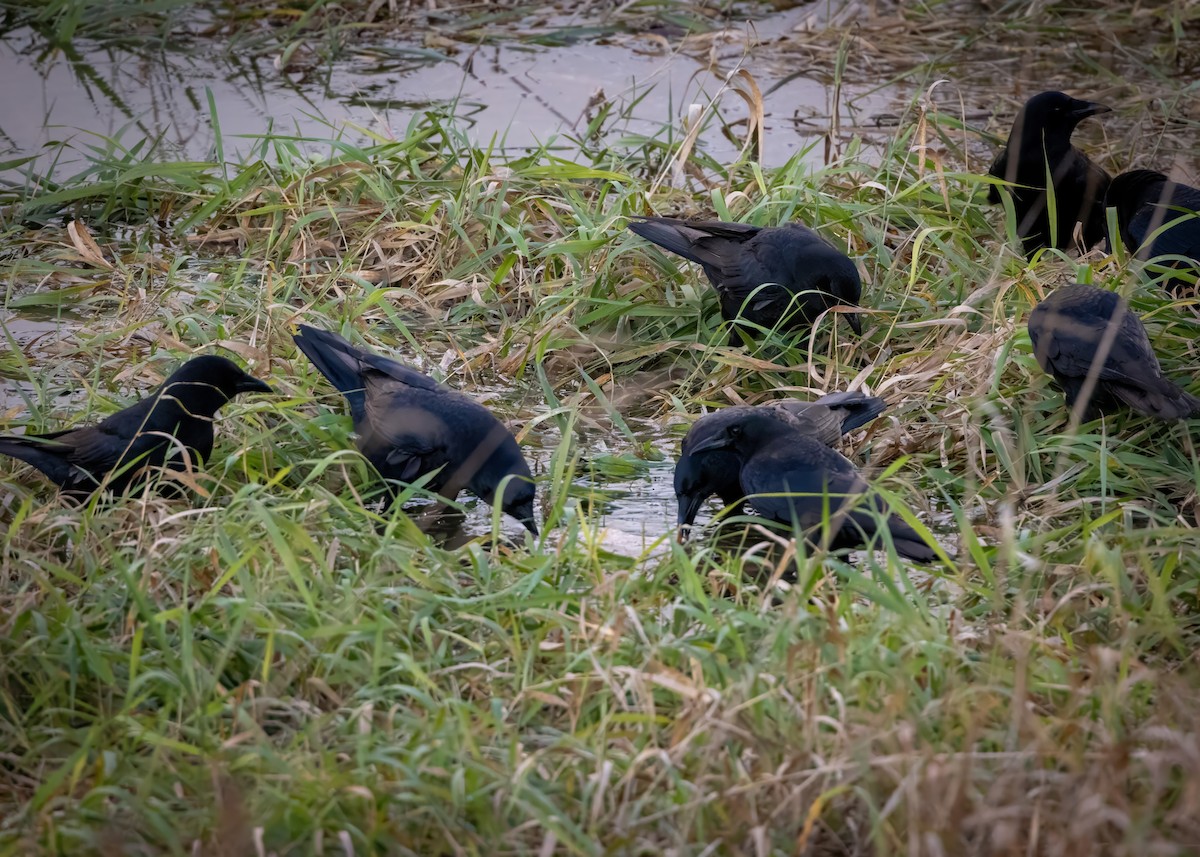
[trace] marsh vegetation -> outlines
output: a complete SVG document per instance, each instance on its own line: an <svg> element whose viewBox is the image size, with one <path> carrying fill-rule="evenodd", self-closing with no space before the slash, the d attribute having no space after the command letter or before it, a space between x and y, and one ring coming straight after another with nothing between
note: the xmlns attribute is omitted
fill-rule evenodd
<svg viewBox="0 0 1200 857"><path fill-rule="evenodd" d="M135 400L193 352L231 353L277 391L225 407L214 453L186 500L149 495L69 506L23 465L0 464L0 854L1185 854L1200 841L1199 466L1192 423L1163 424L1129 413L1075 425L1032 354L1024 320L1037 300L1064 282L1094 282L1122 292L1145 321L1166 374L1194 392L1200 328L1194 297L1165 292L1123 253L1021 255L1012 213L986 204L986 163L1025 94L1056 86L1115 107L1079 143L1108 167L1159 166L1195 178L1190 4L1080 11L1046 3L823 4L821 23L761 49L804 60L829 86L893 84L903 96L879 128L817 128L795 155L761 166L776 103L755 74L735 74L721 96L744 104L743 122L702 109L703 135L677 105L652 134L627 135L600 103L569 144L501 152L445 108L420 108L390 135L349 130L225 139L217 102L201 103L213 130L211 156L177 157L133 136L91 137L14 155L2 165L3 430L44 431L101 417ZM813 555L745 521L675 544L669 474L680 436L700 409L853 388L886 398L891 408L844 447L881 490L938 539L950 561L918 569L893 554ZM337 331L474 395L516 431L538 478L540 537L479 503L453 540L363 500L369 469L355 451L343 402L293 347L297 322ZM863 275L862 338L827 314L809 333L729 347L713 293L697 271L667 262L624 228L630 215L651 213L813 226L848 249ZM339 63L349 33L445 32L425 3L9 3L9 27L31 27L47 47L174 38L185 21L196 44ZM584 3L570 26L665 28L670 45L710 43L748 7ZM562 29L551 13L514 5L510 21L462 6L476 44Z"/></svg>

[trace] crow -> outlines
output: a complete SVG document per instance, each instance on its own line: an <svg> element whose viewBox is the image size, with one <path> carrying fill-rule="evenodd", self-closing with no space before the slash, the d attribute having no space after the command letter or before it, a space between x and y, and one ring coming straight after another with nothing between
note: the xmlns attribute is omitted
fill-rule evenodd
<svg viewBox="0 0 1200 857"><path fill-rule="evenodd" d="M530 469L513 435L489 410L465 395L448 389L418 371L386 357L360 350L336 334L301 324L294 340L301 351L348 401L359 449L385 480L408 483L437 471L425 486L452 503L464 488L493 505L498 491L503 490L500 506L536 536L539 532L534 517L535 490Z"/></svg>
<svg viewBox="0 0 1200 857"><path fill-rule="evenodd" d="M1074 232L1076 223L1082 223L1082 244L1077 248L1082 252L1099 242L1105 235L1104 197L1110 181L1108 173L1071 145L1070 138L1077 124L1085 118L1112 110L1101 104L1072 98L1060 92L1043 92L1029 99L1018 114L1004 149L989 168L989 174L1010 184L1005 190L1012 195L1017 222L1017 235L1021 238L1026 257L1043 247L1065 249L1075 246ZM1052 229L1047 187L1048 173L1052 180L1055 229ZM1000 188L993 184L989 189L988 202L1001 202Z"/></svg>
<svg viewBox="0 0 1200 857"><path fill-rule="evenodd" d="M751 407L743 406L726 407L698 419L685 436L674 474L674 484L678 507L677 522L682 536L683 528L692 525L701 505L715 493L727 507L739 504L744 496L739 478L742 461L733 450L717 449L698 453L694 450L729 425L752 413L763 413L795 428L827 446L833 446L845 434L869 422L886 409L887 403L881 398L851 391L828 394L812 402L785 399Z"/></svg>
<svg viewBox="0 0 1200 857"><path fill-rule="evenodd" d="M93 425L46 434L0 437L0 453L17 458L37 468L71 499L81 501L102 487L119 494L132 485L141 484L151 470L163 467L182 472L204 461L211 453L214 441L213 420L218 410L239 393L273 392L267 384L251 376L226 357L211 355L192 358L175 371L153 394Z"/></svg>
<svg viewBox="0 0 1200 857"><path fill-rule="evenodd" d="M740 481L743 494L762 518L799 529L818 544L824 541L831 550L874 546L882 523L899 554L919 562L931 562L937 557L933 547L897 516L889 514L881 498L861 499L871 488L848 459L795 426L755 408L732 419L692 448L692 454L730 451L741 461ZM812 535L818 527L823 531L819 538Z"/></svg>
<svg viewBox="0 0 1200 857"><path fill-rule="evenodd" d="M1034 354L1040 366L1064 389L1068 408L1082 407L1083 421L1089 421L1123 404L1141 413L1164 420L1184 419L1200 414L1200 401L1164 377L1142 322L1119 295L1090 285L1075 284L1061 287L1034 308L1027 323Z"/></svg>
<svg viewBox="0 0 1200 857"><path fill-rule="evenodd" d="M1162 256L1188 257L1197 264L1188 265L1181 260L1170 260L1163 263L1179 270L1190 270L1194 279L1200 260L1200 189L1171 181L1164 173L1150 170L1131 170L1114 178L1107 192L1105 206L1116 209L1117 224L1122 241L1131 254L1143 261ZM1177 277L1169 277L1163 284L1168 290L1177 293L1191 282ZM1113 236L1109 235L1109 250L1115 246Z"/></svg>
<svg viewBox="0 0 1200 857"><path fill-rule="evenodd" d="M861 297L861 281L854 263L816 232L798 223L772 228L714 221L694 222L658 217L637 217L627 227L642 238L701 266L718 294L723 319L730 322L738 318L762 328L773 329L781 324L789 330L808 326L823 312L836 305L857 305ZM844 315L855 332L861 335L861 323L856 312ZM741 327L748 336L756 339L760 331L754 327ZM740 344L735 331L730 330L730 344Z"/></svg>

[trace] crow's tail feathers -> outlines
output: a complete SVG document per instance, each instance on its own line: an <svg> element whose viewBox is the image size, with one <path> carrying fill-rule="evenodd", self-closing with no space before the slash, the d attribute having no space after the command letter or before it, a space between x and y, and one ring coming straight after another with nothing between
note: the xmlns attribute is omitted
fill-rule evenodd
<svg viewBox="0 0 1200 857"><path fill-rule="evenodd" d="M1112 385L1112 392L1131 408L1143 414L1165 420L1185 419L1200 416L1200 399L1165 380L1163 386L1157 389L1138 388L1121 385Z"/></svg>
<svg viewBox="0 0 1200 857"><path fill-rule="evenodd" d="M862 510L854 510L849 513L850 523L848 527L855 531L862 543L873 543L876 548L883 549L882 539L878 538L880 526L886 526L897 553L911 560L922 563L932 563L938 558L933 547L916 531L895 514L889 514L885 519L881 520L879 511L873 513Z"/></svg>
<svg viewBox="0 0 1200 857"><path fill-rule="evenodd" d="M628 228L641 237L661 247L690 261L703 265L720 265L720 253L706 252L697 245L697 241L710 236L679 221L666 218L642 218L629 221Z"/></svg>
<svg viewBox="0 0 1200 857"><path fill-rule="evenodd" d="M61 485L68 481L74 469L64 454L70 450L66 445L56 443L52 440L43 437L29 436L27 437L0 437L0 454L18 459L36 468L57 484Z"/></svg>
<svg viewBox="0 0 1200 857"><path fill-rule="evenodd" d="M913 561L923 563L932 563L937 559L937 555L929 545L919 538L912 539L900 537L893 535L893 543L896 549L897 553Z"/></svg>
<svg viewBox="0 0 1200 857"><path fill-rule="evenodd" d="M821 397L814 402L818 404L823 404L838 412L842 419L841 427L842 433L847 433L866 424L884 412L888 406L885 400L879 397L868 396L859 391L848 391L829 394Z"/></svg>
<svg viewBox="0 0 1200 857"><path fill-rule="evenodd" d="M365 417L366 400L362 372L362 353L338 334L301 324L293 338L297 346L328 381L344 395L350 405L352 416L356 424Z"/></svg>
<svg viewBox="0 0 1200 857"><path fill-rule="evenodd" d="M937 556L933 548L911 527L897 516L892 515L887 518L887 527L890 533L896 550L900 555L917 562L928 563L935 561Z"/></svg>

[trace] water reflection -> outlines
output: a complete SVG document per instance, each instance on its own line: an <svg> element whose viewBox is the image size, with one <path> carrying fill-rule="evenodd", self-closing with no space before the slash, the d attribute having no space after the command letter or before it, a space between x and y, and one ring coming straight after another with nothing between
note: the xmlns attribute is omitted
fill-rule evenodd
<svg viewBox="0 0 1200 857"><path fill-rule="evenodd" d="M0 306L0 417L28 412L33 406L33 400L36 394L34 385L28 381L33 355L45 346L52 346L65 338L79 321L60 317L22 317L7 312Z"/></svg>
<svg viewBox="0 0 1200 857"><path fill-rule="evenodd" d="M226 157L249 154L256 138L269 133L325 139L342 134L352 142L403 135L414 114L434 108L458 116L476 145L517 152L555 140L556 146L570 152L598 112L608 111L600 132L606 143L638 147L641 136L659 136L664 123L677 127L691 104L719 98L721 119L734 128L749 115L740 97L724 89L724 74L743 63L759 77L764 92L778 86L767 98L767 165L780 163L826 134L827 124L795 120L829 114L834 93L840 93L841 110L885 112L894 108L894 91L830 85L740 56L723 57L718 67L674 49L668 41L630 36L570 44L530 44L511 32L509 41L479 47L454 43L435 50L397 40L371 43L331 64L242 53L215 38L207 41L188 36L119 46L80 42L48 49L44 37L25 26L0 35L0 139L11 154L32 155L55 141L70 140L75 148L104 147L103 138L118 139L128 148L143 138L152 142L165 158L212 159L216 151L215 112ZM713 121L700 136L698 147L722 162L736 157L741 141L722 132L722 121ZM766 35L787 30L794 9L756 22L756 32Z"/></svg>

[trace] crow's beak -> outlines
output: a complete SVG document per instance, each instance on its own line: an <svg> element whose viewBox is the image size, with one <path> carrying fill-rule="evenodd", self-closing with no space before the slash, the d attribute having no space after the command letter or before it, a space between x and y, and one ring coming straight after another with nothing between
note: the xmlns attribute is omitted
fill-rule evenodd
<svg viewBox="0 0 1200 857"><path fill-rule="evenodd" d="M845 317L856 335L861 336L862 334L862 325L860 315L857 313L846 313Z"/></svg>
<svg viewBox="0 0 1200 857"><path fill-rule="evenodd" d="M688 450L688 455L695 456L706 451L717 449L727 448L731 445L730 438L723 432L702 440Z"/></svg>
<svg viewBox="0 0 1200 857"><path fill-rule="evenodd" d="M699 510L706 498L706 497L694 495L681 495L677 497L678 508L677 513L677 526L680 532L679 537L681 543L684 539L683 532L685 528L689 528L694 522Z"/></svg>
<svg viewBox="0 0 1200 857"><path fill-rule="evenodd" d="M246 375L238 381L235 387L235 392L239 394L256 392L267 393L273 393L272 388L264 382L250 375Z"/></svg>
<svg viewBox="0 0 1200 857"><path fill-rule="evenodd" d="M518 504L506 506L504 510L523 525L535 538L539 536L539 530L535 520L532 500Z"/></svg>
<svg viewBox="0 0 1200 857"><path fill-rule="evenodd" d="M1099 103L1083 101L1079 101L1075 107L1070 111L1070 116L1077 121L1081 120L1090 116L1111 112L1112 108Z"/></svg>

